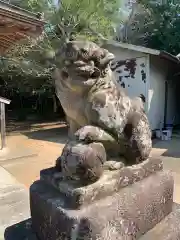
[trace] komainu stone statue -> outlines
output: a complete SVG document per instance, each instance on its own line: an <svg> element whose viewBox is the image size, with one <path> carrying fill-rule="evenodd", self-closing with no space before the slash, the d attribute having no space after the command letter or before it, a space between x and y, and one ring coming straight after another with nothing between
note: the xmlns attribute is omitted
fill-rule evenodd
<svg viewBox="0 0 180 240"><path fill-rule="evenodd" d="M67 43L56 57L57 67L54 74L57 93L68 119L70 130L69 138L63 149L61 156L57 159L54 167L41 171L40 180L33 183L30 189L30 202L32 221L32 227L39 240L146 240L151 239L166 240L173 240L180 239L180 226L179 222L180 214L180 207L173 203L173 179L171 174L163 170L162 160L149 156L152 147L150 127L140 98L130 99L115 80L110 67L111 60L115 57L105 49L101 48L94 43L82 41L72 41Z"/></svg>
<svg viewBox="0 0 180 240"><path fill-rule="evenodd" d="M70 136L76 138L77 143L82 142L89 144L95 142L102 143L106 150L107 156L107 160L124 156L126 164L130 165L141 162L148 159L152 147L151 136L151 132L148 121L142 103L136 99L129 98L122 88L117 83L110 67L110 62L114 59L114 55L107 50L100 47L93 42L83 41L71 41L65 45L59 57L61 61L60 67L55 70L55 82L57 91L57 95L66 114L69 124ZM96 173L101 173L100 168ZM105 163L105 159L101 162ZM99 164L99 168L103 167Z"/></svg>

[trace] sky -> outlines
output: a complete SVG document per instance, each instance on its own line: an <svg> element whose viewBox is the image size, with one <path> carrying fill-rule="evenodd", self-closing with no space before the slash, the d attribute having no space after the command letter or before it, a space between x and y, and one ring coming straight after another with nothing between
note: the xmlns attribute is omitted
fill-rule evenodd
<svg viewBox="0 0 180 240"><path fill-rule="evenodd" d="M57 5L58 5L58 0L54 0L54 4Z"/></svg>

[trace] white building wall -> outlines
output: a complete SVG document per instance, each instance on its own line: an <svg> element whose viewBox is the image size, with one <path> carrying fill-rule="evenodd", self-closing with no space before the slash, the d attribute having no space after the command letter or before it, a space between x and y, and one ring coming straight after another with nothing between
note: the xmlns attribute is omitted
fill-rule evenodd
<svg viewBox="0 0 180 240"><path fill-rule="evenodd" d="M112 70L114 71L116 78L117 82L122 86L130 97L136 97L143 93L144 96L146 100L147 98L147 89L148 73L147 69L148 65L147 63L148 59L148 55L135 51L121 48L110 45L105 46L110 52L114 53L116 58L115 59L112 64Z"/></svg>
<svg viewBox="0 0 180 240"><path fill-rule="evenodd" d="M161 59L156 56L150 56L150 83L148 97L148 116L152 130L159 128L160 124L160 122L164 124L165 102L165 80L166 82L168 72L170 68L170 64L168 61ZM167 107L167 111L166 122L171 122L173 118L176 113L176 105L175 90L175 86L172 81L168 80L168 90Z"/></svg>
<svg viewBox="0 0 180 240"><path fill-rule="evenodd" d="M148 107L148 90L149 82L148 84L149 78L149 59L148 54L147 54L140 52L113 46L111 45L109 45L103 46L115 55L115 59L112 64L112 70L113 70L116 77L117 82L123 87L127 94L132 98L139 96L142 94L144 95L146 101L145 104L145 111L147 111Z"/></svg>
<svg viewBox="0 0 180 240"><path fill-rule="evenodd" d="M156 63L155 59L152 60L151 56L150 58L150 78L148 96L148 117L150 124L152 130L158 129L160 127L160 123L164 124L163 123L164 119L165 99L165 79L166 75L163 70L162 68L160 71L159 66L160 65Z"/></svg>
<svg viewBox="0 0 180 240"><path fill-rule="evenodd" d="M119 76L121 80L120 85L125 82L125 90L130 97L135 97L141 94L145 95L146 101L145 107L152 131L160 127L160 122L164 123L165 98L165 82L170 65L168 61L161 59L157 56L154 56L139 52L121 48L110 45L103 46L116 56L114 63L115 63L119 61L135 59L137 64L136 68L136 72L134 78L130 77L126 78L127 72L123 64L114 71L117 81L119 81ZM171 121L176 112L176 106L175 91L176 85L171 83L172 84L168 84L168 90L167 113L167 122ZM144 70L146 75L146 81L147 82L143 83L141 70ZM143 62L145 64L145 68L141 68Z"/></svg>
<svg viewBox="0 0 180 240"><path fill-rule="evenodd" d="M141 95L144 96L146 102L147 100L147 80L148 82L147 75L147 57L139 57L137 58L122 60L117 60L113 62L111 67L115 74L116 78L116 80L122 88L124 88L128 95L132 98L134 98Z"/></svg>

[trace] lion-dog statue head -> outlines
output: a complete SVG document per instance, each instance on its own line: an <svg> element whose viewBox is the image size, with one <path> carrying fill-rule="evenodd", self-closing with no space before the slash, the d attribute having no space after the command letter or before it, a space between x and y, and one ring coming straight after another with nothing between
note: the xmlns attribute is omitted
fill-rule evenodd
<svg viewBox="0 0 180 240"><path fill-rule="evenodd" d="M96 44L92 42L86 41L71 41L64 45L64 46L58 54L56 54L56 59L57 65L61 64L60 71L61 78L69 89L76 91L83 91L88 88L92 86L98 79L105 76L110 66L110 62L114 59L114 55L107 50L100 47Z"/></svg>

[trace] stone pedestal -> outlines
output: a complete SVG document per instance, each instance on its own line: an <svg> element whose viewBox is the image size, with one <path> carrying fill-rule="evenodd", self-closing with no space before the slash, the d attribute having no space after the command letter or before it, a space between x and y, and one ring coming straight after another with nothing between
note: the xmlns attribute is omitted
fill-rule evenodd
<svg viewBox="0 0 180 240"><path fill-rule="evenodd" d="M138 165L130 167L125 167L120 170L112 171L105 171L102 177L96 183L86 186L79 185L74 181L63 181L60 175L53 168L42 171L40 180L34 183L30 189L30 198L32 222L33 229L40 240L88 239L109 240L118 239L129 240L138 239L144 234L154 227L170 213L172 212L173 202L173 178L170 173L162 171L162 162L156 159L150 159Z"/></svg>

